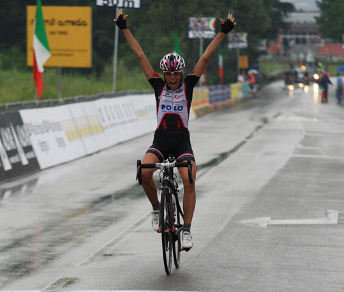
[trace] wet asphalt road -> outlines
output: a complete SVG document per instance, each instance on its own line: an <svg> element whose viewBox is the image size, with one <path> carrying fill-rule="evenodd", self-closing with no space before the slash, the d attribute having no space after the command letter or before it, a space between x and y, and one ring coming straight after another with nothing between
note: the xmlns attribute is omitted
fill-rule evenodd
<svg viewBox="0 0 344 292"><path fill-rule="evenodd" d="M190 252L182 254L181 268L173 271L171 276L165 276L162 260L160 236L152 231L150 225L150 205L135 180L136 159L140 159L152 140L152 135L146 135L85 158L40 172L34 175L1 185L0 216L0 290L137 290L222 291L344 291L344 234L343 230L344 198L344 107L337 105L332 87L328 104L321 104L317 94L312 88L307 92L297 89L290 93L282 88L282 82L276 82L260 92L259 98L253 99L232 108L208 115L190 122L191 138L199 169L196 183L197 205L192 228L194 247Z"/></svg>

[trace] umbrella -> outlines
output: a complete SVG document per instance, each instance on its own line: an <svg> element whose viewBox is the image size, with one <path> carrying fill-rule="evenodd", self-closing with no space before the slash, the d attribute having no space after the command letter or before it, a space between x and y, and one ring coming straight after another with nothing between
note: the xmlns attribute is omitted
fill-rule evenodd
<svg viewBox="0 0 344 292"><path fill-rule="evenodd" d="M250 69L248 72L248 74L252 74L250 73L254 74L258 74L258 71L254 69Z"/></svg>
<svg viewBox="0 0 344 292"><path fill-rule="evenodd" d="M342 72L344 71L344 65L341 66L336 70Z"/></svg>
<svg viewBox="0 0 344 292"><path fill-rule="evenodd" d="M258 64L252 64L250 67L250 69L254 69L259 70L260 69L260 65Z"/></svg>

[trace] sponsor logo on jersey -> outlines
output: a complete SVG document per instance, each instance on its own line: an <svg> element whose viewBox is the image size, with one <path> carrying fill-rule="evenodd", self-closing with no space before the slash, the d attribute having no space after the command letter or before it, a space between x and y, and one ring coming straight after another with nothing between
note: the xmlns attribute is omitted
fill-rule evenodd
<svg viewBox="0 0 344 292"><path fill-rule="evenodd" d="M167 111L169 112L173 111L171 112L182 112L184 108L182 105L163 105L165 104L161 105L161 110L167 112Z"/></svg>

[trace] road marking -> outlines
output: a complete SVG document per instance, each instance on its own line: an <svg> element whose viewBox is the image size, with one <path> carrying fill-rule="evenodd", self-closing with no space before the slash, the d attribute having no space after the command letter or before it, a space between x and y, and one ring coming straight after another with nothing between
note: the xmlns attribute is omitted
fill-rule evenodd
<svg viewBox="0 0 344 292"><path fill-rule="evenodd" d="M251 226L258 227L267 228L268 225L314 225L333 224L337 224L338 222L338 211L336 210L327 210L327 217L325 218L311 219L273 219L270 217L263 217L246 220L241 221L243 224Z"/></svg>
<svg viewBox="0 0 344 292"><path fill-rule="evenodd" d="M311 150L322 150L325 148L317 147L308 146L299 145L295 147L298 149Z"/></svg>
<svg viewBox="0 0 344 292"><path fill-rule="evenodd" d="M292 157L307 158L313 158L326 159L343 160L344 160L344 157L334 156L319 155L305 154L292 154Z"/></svg>

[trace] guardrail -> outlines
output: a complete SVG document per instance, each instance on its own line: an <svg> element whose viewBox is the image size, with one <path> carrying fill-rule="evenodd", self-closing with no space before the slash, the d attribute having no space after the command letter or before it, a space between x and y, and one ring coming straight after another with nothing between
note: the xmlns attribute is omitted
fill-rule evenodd
<svg viewBox="0 0 344 292"><path fill-rule="evenodd" d="M108 92L100 93L93 95L86 96L84 95L79 95L74 97L70 97L55 99L36 100L16 102L12 102L0 104L0 112L4 112L15 111L25 109L38 108L59 106L62 105L75 103L88 101L92 101L103 98L110 98L130 95L143 94L150 94L155 92L152 90L126 90L128 91Z"/></svg>

